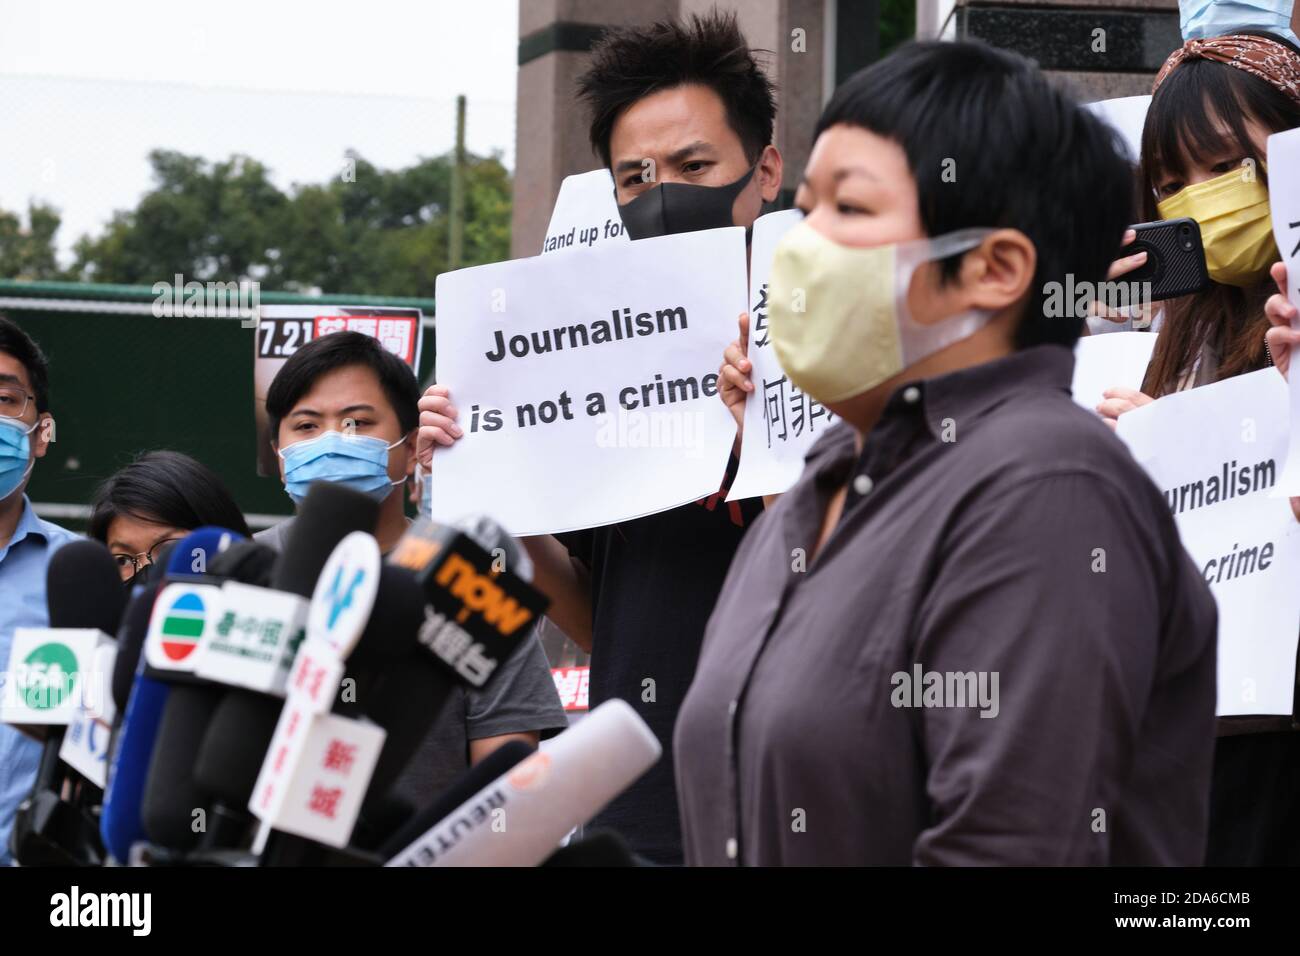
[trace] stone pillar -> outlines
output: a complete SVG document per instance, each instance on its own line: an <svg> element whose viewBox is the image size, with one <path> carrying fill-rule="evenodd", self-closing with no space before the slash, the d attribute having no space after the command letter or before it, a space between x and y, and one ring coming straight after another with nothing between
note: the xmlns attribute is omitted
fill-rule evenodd
<svg viewBox="0 0 1300 956"><path fill-rule="evenodd" d="M512 256L519 257L538 255L560 182L568 175L596 168L600 163L589 146L587 117L575 98L575 81L586 65L592 44L605 28L652 21L677 14L678 0L640 0L633 4L616 4L595 0L520 0L517 94L516 159L512 214Z"/></svg>

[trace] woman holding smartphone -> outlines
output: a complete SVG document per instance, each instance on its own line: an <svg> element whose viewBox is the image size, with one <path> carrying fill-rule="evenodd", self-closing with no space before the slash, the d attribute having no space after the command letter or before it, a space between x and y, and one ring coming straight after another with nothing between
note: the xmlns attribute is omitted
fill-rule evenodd
<svg viewBox="0 0 1300 956"><path fill-rule="evenodd" d="M1165 395L1275 365L1285 376L1300 333L1289 328L1296 311L1286 300L1287 273L1272 235L1268 188L1269 176L1297 176L1297 171L1265 168L1267 136L1300 126L1300 48L1274 34L1248 32L1187 42L1168 59L1157 77L1143 135L1141 170L1146 219L1193 218L1200 226L1211 285L1207 290L1167 302L1142 390L1111 388L1097 409L1113 428L1120 414ZM1300 865L1300 737L1287 717L1231 717L1217 720L1207 865ZM1141 254L1115 262L1112 278L1134 270L1146 260ZM1291 504L1300 519L1300 498Z"/></svg>
<svg viewBox="0 0 1300 956"><path fill-rule="evenodd" d="M1172 392L1222 380L1276 363L1264 338L1269 327L1290 322L1284 294L1286 273L1272 235L1265 154L1268 135L1300 126L1300 48L1279 36L1256 31L1188 42L1168 58L1157 77L1143 133L1141 167L1145 220L1189 217L1199 223L1211 285L1207 290L1165 302L1155 348L1142 389L1110 388L1098 410L1113 427L1119 415ZM1109 275L1114 280L1145 264L1145 252L1117 260ZM1275 175L1295 175L1295 171L1274 170Z"/></svg>

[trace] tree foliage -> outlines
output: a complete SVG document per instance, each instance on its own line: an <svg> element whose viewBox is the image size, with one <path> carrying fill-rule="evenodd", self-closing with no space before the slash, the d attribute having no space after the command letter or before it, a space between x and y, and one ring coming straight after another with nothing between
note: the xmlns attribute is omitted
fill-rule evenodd
<svg viewBox="0 0 1300 956"><path fill-rule="evenodd" d="M54 241L59 215L50 207L32 205L26 230L15 215L0 211L0 277L35 279L69 278L84 281L151 285L180 273L189 281L257 279L263 290L313 291L410 297L432 295L436 276L447 268L452 160L449 155L425 159L404 169L383 170L350 152L338 175L325 183L296 185L286 192L275 186L267 166L245 155L214 162L168 150L154 150L149 157L154 184L133 209L117 211L99 234L77 240L71 269L59 270ZM498 157L468 157L466 176L464 265L502 260L509 257L511 179Z"/></svg>

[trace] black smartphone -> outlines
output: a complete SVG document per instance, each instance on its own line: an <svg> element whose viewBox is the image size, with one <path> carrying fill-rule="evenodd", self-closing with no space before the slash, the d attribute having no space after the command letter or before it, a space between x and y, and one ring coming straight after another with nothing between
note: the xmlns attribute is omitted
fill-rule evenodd
<svg viewBox="0 0 1300 956"><path fill-rule="evenodd" d="M1137 239L1120 251L1119 257L1123 258L1143 251L1147 252L1147 262L1113 281L1126 283L1150 283L1149 301L1160 301L1199 292L1209 287L1211 280L1207 269L1199 227L1195 220L1187 217L1132 225Z"/></svg>

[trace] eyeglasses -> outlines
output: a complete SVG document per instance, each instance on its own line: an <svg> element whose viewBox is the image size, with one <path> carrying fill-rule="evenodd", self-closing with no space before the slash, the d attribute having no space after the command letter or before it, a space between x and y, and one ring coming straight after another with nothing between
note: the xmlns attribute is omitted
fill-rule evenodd
<svg viewBox="0 0 1300 956"><path fill-rule="evenodd" d="M8 386L0 386L0 417L21 418L24 414L29 401L33 396L16 387Z"/></svg>
<svg viewBox="0 0 1300 956"><path fill-rule="evenodd" d="M160 540L152 545L148 550L133 555L129 554L114 554L113 558L124 579L139 573L146 566L152 565L155 561L158 550L170 543L181 540L181 536L172 536Z"/></svg>

